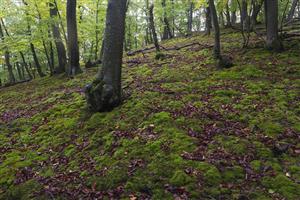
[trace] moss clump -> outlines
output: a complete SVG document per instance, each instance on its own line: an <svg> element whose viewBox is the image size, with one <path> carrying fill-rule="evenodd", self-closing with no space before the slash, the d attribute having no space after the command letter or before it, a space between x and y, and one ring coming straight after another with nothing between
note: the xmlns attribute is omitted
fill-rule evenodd
<svg viewBox="0 0 300 200"><path fill-rule="evenodd" d="M283 129L282 125L277 122L270 121L266 121L261 123L258 125L259 128L263 130L266 135L273 137L283 132L284 129Z"/></svg>
<svg viewBox="0 0 300 200"><path fill-rule="evenodd" d="M244 179L244 171L242 167L238 166L233 166L235 167L228 168L222 173L222 177L224 181L229 182L235 182L239 180Z"/></svg>
<svg viewBox="0 0 300 200"><path fill-rule="evenodd" d="M213 185L217 185L221 183L222 178L221 175L219 171L216 167L212 167L206 171L203 175L203 176L205 183L206 183L211 186Z"/></svg>
<svg viewBox="0 0 300 200"><path fill-rule="evenodd" d="M261 161L257 160L253 160L250 164L252 169L257 172L259 172L261 170L262 166L262 165Z"/></svg>
<svg viewBox="0 0 300 200"><path fill-rule="evenodd" d="M268 188L271 189L285 197L287 199L292 200L297 199L300 195L300 185L294 182L284 175L282 174L280 174L275 177L276 178L265 177L262 182L263 185Z"/></svg>
<svg viewBox="0 0 300 200"><path fill-rule="evenodd" d="M25 200L34 199L34 193L32 192L38 192L42 187L37 181L33 180L30 180L26 182L20 185L19 185L12 187L9 189L2 195L0 193L0 199L11 200ZM44 200L42 199L47 199L47 198L43 196L39 196L39 199Z"/></svg>
<svg viewBox="0 0 300 200"><path fill-rule="evenodd" d="M176 170L174 174L170 180L170 183L175 186L183 186L188 184L192 182L192 178L182 171L180 170Z"/></svg>
<svg viewBox="0 0 300 200"><path fill-rule="evenodd" d="M214 147L215 148L220 145L221 146L225 148L225 149L231 153L233 153L239 155L245 154L247 150L248 143L247 141L242 139L238 137L232 136L227 136L221 135L215 137L216 141L220 144Z"/></svg>

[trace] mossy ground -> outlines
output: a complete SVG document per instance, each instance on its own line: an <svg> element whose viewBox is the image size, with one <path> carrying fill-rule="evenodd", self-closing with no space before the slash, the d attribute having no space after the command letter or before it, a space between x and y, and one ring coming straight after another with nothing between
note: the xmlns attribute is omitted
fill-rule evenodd
<svg viewBox="0 0 300 200"><path fill-rule="evenodd" d="M138 60L142 64L124 64L123 85L126 98L122 105L108 113L89 114L86 109L83 91L84 86L92 81L96 72L92 69L73 79L58 77L45 78L0 90L0 199L80 199L106 198L125 199L147 199L172 199L178 197L183 199L297 199L300 195L300 147L299 143L300 121L300 102L299 96L300 76L299 43L287 48L283 53L277 54L270 53L261 48L240 49L241 38L239 33L227 33L222 36L223 52L232 57L235 65L232 69L216 70L211 53L212 38L200 35L189 38L180 38L167 41L163 45L167 47L178 46L194 42L199 42L206 47L197 45L182 49L164 52L164 59L155 60L155 52L123 58L125 61ZM254 47L256 39L250 42Z"/></svg>

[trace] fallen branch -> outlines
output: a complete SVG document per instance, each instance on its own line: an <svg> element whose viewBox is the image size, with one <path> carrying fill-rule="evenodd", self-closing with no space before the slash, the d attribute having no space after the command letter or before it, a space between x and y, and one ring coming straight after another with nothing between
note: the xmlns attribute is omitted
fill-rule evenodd
<svg viewBox="0 0 300 200"><path fill-rule="evenodd" d="M213 46L214 45L200 44L199 42L196 42L188 44L182 46L178 46L172 47L167 48L160 45L161 48L166 51L179 50L183 49L184 48L190 47L195 45L199 45L200 47L207 48L212 48ZM149 48L142 49L135 51L129 52L128 51L127 56L131 56L135 55L139 53L143 53L143 54L147 52L150 52L156 48L154 47L147 47Z"/></svg>

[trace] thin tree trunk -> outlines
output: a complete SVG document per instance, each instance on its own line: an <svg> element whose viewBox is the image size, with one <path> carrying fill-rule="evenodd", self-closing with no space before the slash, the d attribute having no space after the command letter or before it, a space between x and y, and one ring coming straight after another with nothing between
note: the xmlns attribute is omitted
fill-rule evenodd
<svg viewBox="0 0 300 200"><path fill-rule="evenodd" d="M42 68L39 62L36 52L34 44L31 41L30 43L30 47L32 54L35 64L37 71L40 77L44 77L46 75L42 72ZM27 20L27 31L29 36L33 35L31 33L31 29L28 19ZM22 0L24 5L27 7L29 5L24 1L26 0ZM29 14L27 10L26 9L25 13L28 18L29 16Z"/></svg>
<svg viewBox="0 0 300 200"><path fill-rule="evenodd" d="M162 0L163 16L164 27L164 31L162 39L164 40L166 39L173 38L172 31L171 31L169 23L166 12L166 0Z"/></svg>
<svg viewBox="0 0 300 200"><path fill-rule="evenodd" d="M289 12L287 19L287 21L291 21L292 20L295 13L296 8L299 1L300 0L293 0L292 5Z"/></svg>
<svg viewBox="0 0 300 200"><path fill-rule="evenodd" d="M110 111L121 103L121 71L123 51L123 46L125 30L125 21L127 0L109 0L108 5L106 17L106 24L104 40L105 41L104 45L103 62L101 70L99 70L96 80L90 85L86 87L86 97L88 106L91 111L101 112L104 111Z"/></svg>
<svg viewBox="0 0 300 200"><path fill-rule="evenodd" d="M160 49L157 36L155 28L154 17L153 12L154 6L152 3L149 8L149 15L150 27L152 34L152 36L157 53L158 52L160 52Z"/></svg>
<svg viewBox="0 0 300 200"><path fill-rule="evenodd" d="M29 78L31 79L29 80L33 79L33 76L31 74L29 67L26 62L24 54L20 51L21 52L19 52L23 63L23 67L24 66Z"/></svg>
<svg viewBox="0 0 300 200"><path fill-rule="evenodd" d="M229 2L227 2L226 7L226 14L225 12L226 18L226 25L227 27L231 27L232 26L231 21L229 7L228 3L229 5Z"/></svg>
<svg viewBox="0 0 300 200"><path fill-rule="evenodd" d="M69 71L68 75L73 76L82 72L80 68L79 61L79 52L78 39L77 26L76 13L76 9L77 1L75 0L67 0L67 25L68 39L68 43L69 63Z"/></svg>
<svg viewBox="0 0 300 200"><path fill-rule="evenodd" d="M187 33L189 35L193 34L192 33L193 16L194 3L191 1L189 1L188 17Z"/></svg>
<svg viewBox="0 0 300 200"><path fill-rule="evenodd" d="M58 74L66 72L66 67L67 63L66 52L65 46L62 40L59 28L57 22L55 21L57 17L59 12L58 13L57 6L55 0L51 0L53 1L49 4L50 6L50 16L52 20L52 32L56 48L58 61L58 66L54 71L55 74Z"/></svg>
<svg viewBox="0 0 300 200"><path fill-rule="evenodd" d="M218 19L216 9L214 4L214 0L209 0L209 4L210 10L212 21L214 28L215 36L214 51L214 55L215 59L221 59L221 55L220 40L220 31Z"/></svg>
<svg viewBox="0 0 300 200"><path fill-rule="evenodd" d="M10 84L14 84L16 80L15 79L13 72L13 68L10 62L10 54L7 46L4 47L5 51L4 55L5 59L5 63L7 67L8 71L8 79ZM2 24L1 26L1 22L0 25L0 36L2 41L4 42L5 36L4 37L4 32L2 28L2 25L4 27L2 18L1 17Z"/></svg>
<svg viewBox="0 0 300 200"><path fill-rule="evenodd" d="M100 0L97 0L96 13L96 25L95 38L96 42L95 40L95 58L93 59L98 60L99 54L98 56L99 41L100 41L99 38L99 16L100 4Z"/></svg>

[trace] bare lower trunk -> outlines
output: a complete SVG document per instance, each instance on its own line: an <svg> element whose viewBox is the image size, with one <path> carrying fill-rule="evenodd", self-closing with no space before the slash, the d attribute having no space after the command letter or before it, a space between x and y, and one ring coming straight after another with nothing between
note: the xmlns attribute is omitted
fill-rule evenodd
<svg viewBox="0 0 300 200"><path fill-rule="evenodd" d="M211 21L211 14L210 7L207 7L206 9L205 16L206 14L205 27L205 33L206 35L210 35L211 31L212 22Z"/></svg>
<svg viewBox="0 0 300 200"><path fill-rule="evenodd" d="M160 49L157 36L155 28L154 19L153 11L154 7L153 3L149 8L149 19L150 27L152 34L152 36L157 53L158 51L159 53Z"/></svg>
<svg viewBox="0 0 300 200"><path fill-rule="evenodd" d="M121 71L123 48L124 37L125 27L125 19L127 0L109 0L108 5L106 17L106 24L104 40L103 60L102 69L98 72L97 79L90 85L86 86L86 97L88 106L90 110L95 112L110 111L121 103Z"/></svg>
<svg viewBox="0 0 300 200"><path fill-rule="evenodd" d="M68 43L69 63L69 70L68 75L73 76L82 72L80 68L79 61L79 54L78 37L77 28L76 11L76 7L77 3L76 0L68 0L67 3L67 25L68 39Z"/></svg>
<svg viewBox="0 0 300 200"><path fill-rule="evenodd" d="M189 35L193 34L192 33L193 17L193 12L194 6L193 2L189 2L188 16L188 20L187 33Z"/></svg>
<svg viewBox="0 0 300 200"><path fill-rule="evenodd" d="M55 21L58 15L58 12L55 1L52 1L50 4L50 15L53 21L52 22L52 32L55 43L57 54L58 62L58 66L54 71L55 74L58 74L66 72L66 66L67 62L65 45L64 44L62 40L59 28L57 22Z"/></svg>
<svg viewBox="0 0 300 200"><path fill-rule="evenodd" d="M265 6L266 22L267 36L266 45L267 49L275 51L279 51L282 50L282 44L279 38L278 33L278 0L265 0Z"/></svg>

